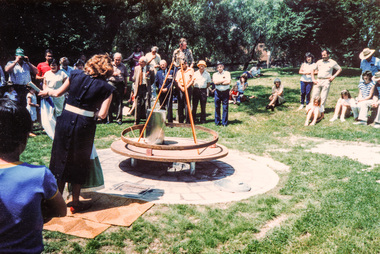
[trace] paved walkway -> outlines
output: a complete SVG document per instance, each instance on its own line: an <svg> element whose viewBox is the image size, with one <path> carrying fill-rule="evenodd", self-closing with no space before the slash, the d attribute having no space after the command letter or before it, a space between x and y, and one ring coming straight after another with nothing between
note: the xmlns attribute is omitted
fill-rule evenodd
<svg viewBox="0 0 380 254"><path fill-rule="evenodd" d="M196 163L196 172L191 176L188 169L179 169L178 165L176 171L171 163L163 163L144 161L138 161L137 167L131 167L129 158L117 154L108 149L98 150L99 157L103 170L105 182L105 189L98 192L120 195L128 197L136 198L156 203L175 204L207 204L236 201L269 191L276 186L279 180L278 175L272 170L279 168L279 170L287 166L267 158L243 154L237 151L229 151L228 155L222 159L206 162L200 162Z"/></svg>

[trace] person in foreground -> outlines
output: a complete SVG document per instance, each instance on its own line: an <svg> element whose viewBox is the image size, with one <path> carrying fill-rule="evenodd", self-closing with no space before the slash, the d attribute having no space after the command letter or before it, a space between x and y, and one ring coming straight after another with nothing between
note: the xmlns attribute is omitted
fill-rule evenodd
<svg viewBox="0 0 380 254"><path fill-rule="evenodd" d="M5 97L0 100L0 253L41 253L44 249L42 237L43 221L43 215L50 216L65 216L67 211L65 202L58 190L56 180L50 170L44 166L31 165L19 161L19 157L24 150L26 146L29 134L31 132L32 124L29 113L25 107L17 106L16 103ZM44 207L47 210L42 210L41 202L44 202Z"/></svg>
<svg viewBox="0 0 380 254"><path fill-rule="evenodd" d="M318 120L321 120L322 114L321 101L321 97L318 96L313 99L313 103L308 104L306 108L307 112L307 115L306 120L304 125L307 126L308 126L310 121L311 121L310 125L315 125Z"/></svg>
<svg viewBox="0 0 380 254"><path fill-rule="evenodd" d="M95 55L86 63L84 71L76 70L72 71L70 76L60 88L56 90L42 90L39 95L44 97L49 96L56 97L68 92L68 96L65 107L61 115L57 119L50 163L50 168L57 179L60 192L62 193L66 182L71 183L73 199L70 206L73 213L82 211L90 208L91 204L79 202L81 188L88 176L90 168L90 157L93 145L96 128L96 122L98 118L103 119L107 116L109 107L112 100L112 93L115 88L107 83L106 79L112 75L113 71L111 60L107 55Z"/></svg>

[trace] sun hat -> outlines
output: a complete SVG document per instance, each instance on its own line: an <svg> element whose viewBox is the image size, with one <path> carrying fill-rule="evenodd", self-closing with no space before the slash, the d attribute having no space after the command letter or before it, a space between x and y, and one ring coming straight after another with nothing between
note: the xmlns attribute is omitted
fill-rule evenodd
<svg viewBox="0 0 380 254"><path fill-rule="evenodd" d="M369 49L370 48L366 48L359 54L359 58L363 60L363 59L367 59L368 58L374 54L375 50Z"/></svg>
<svg viewBox="0 0 380 254"><path fill-rule="evenodd" d="M199 67L201 65L205 65L203 66L207 67L207 65L205 61L204 60L200 60L197 65Z"/></svg>
<svg viewBox="0 0 380 254"><path fill-rule="evenodd" d="M372 78L373 81L376 82L380 80L380 71L376 73L375 74Z"/></svg>
<svg viewBox="0 0 380 254"><path fill-rule="evenodd" d="M274 85L276 82L280 82L281 85L281 80L278 78L277 77L274 81Z"/></svg>
<svg viewBox="0 0 380 254"><path fill-rule="evenodd" d="M16 49L16 51L15 55L17 56L21 56L24 57L25 56L24 51L24 50L19 47Z"/></svg>

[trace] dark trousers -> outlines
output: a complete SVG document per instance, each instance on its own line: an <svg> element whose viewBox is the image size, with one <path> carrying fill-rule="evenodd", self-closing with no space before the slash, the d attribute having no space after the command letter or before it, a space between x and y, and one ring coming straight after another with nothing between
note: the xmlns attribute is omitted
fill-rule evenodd
<svg viewBox="0 0 380 254"><path fill-rule="evenodd" d="M185 92L182 92L178 87L178 119L179 123L183 123L186 116L186 123L190 124L190 119L189 114L192 113L188 111L187 102L185 94ZM189 99L189 103L191 103L192 89L191 85L187 90ZM191 108L191 105L190 106Z"/></svg>
<svg viewBox="0 0 380 254"><path fill-rule="evenodd" d="M27 103L26 97L28 92L26 85L14 85L14 88L17 93L17 104L23 107L26 107Z"/></svg>
<svg viewBox="0 0 380 254"><path fill-rule="evenodd" d="M137 94L136 95L135 100L137 104L135 110L135 124L139 124L142 117L144 119L146 118L146 114L148 107L148 103L149 105L150 101L148 101L148 93L147 86L145 85L139 85Z"/></svg>
<svg viewBox="0 0 380 254"><path fill-rule="evenodd" d="M231 90L227 89L229 90L223 91L215 90L215 124L218 125L221 123L223 126L227 126L228 122L228 108L229 102L228 104L229 96L229 91ZM222 120L221 122L221 117L220 113L221 109L221 103L223 107L223 111Z"/></svg>
<svg viewBox="0 0 380 254"><path fill-rule="evenodd" d="M207 94L207 88L194 88L193 91L193 104L192 113L194 121L196 121L196 114L197 110L198 102L200 102L201 111L201 115L200 119L201 123L204 123L206 120L206 112Z"/></svg>
<svg viewBox="0 0 380 254"><path fill-rule="evenodd" d="M306 105L308 105L310 101L311 91L313 86L313 82L306 82L300 81L301 89L301 104L304 105L305 101L305 97L306 99Z"/></svg>
<svg viewBox="0 0 380 254"><path fill-rule="evenodd" d="M110 84L116 88L113 93L113 96L109 112L107 118L107 122L112 122L114 118L113 117L113 113L117 114L116 115L116 120L118 121L122 121L123 101L124 96L125 84L124 82L110 82Z"/></svg>
<svg viewBox="0 0 380 254"><path fill-rule="evenodd" d="M159 100L161 108L162 109L166 109L167 113L167 118L168 122L172 123L173 121L173 109L172 111L173 105L173 96L174 88L171 92L169 89L166 93L161 93Z"/></svg>

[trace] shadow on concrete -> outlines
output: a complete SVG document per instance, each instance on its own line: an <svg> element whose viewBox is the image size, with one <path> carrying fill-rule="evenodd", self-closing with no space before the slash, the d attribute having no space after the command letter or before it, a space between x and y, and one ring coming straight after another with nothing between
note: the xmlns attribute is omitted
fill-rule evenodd
<svg viewBox="0 0 380 254"><path fill-rule="evenodd" d="M235 169L230 165L224 162L216 160L204 162L196 162L196 168L194 176L190 174L190 170L186 168L181 170L179 169L173 169L173 163L167 162L158 162L138 160L136 166L134 167L131 166L131 159L126 159L119 164L119 168L123 171L129 174L143 178L147 179L174 182L196 182L213 181L222 179L232 175L235 173Z"/></svg>

